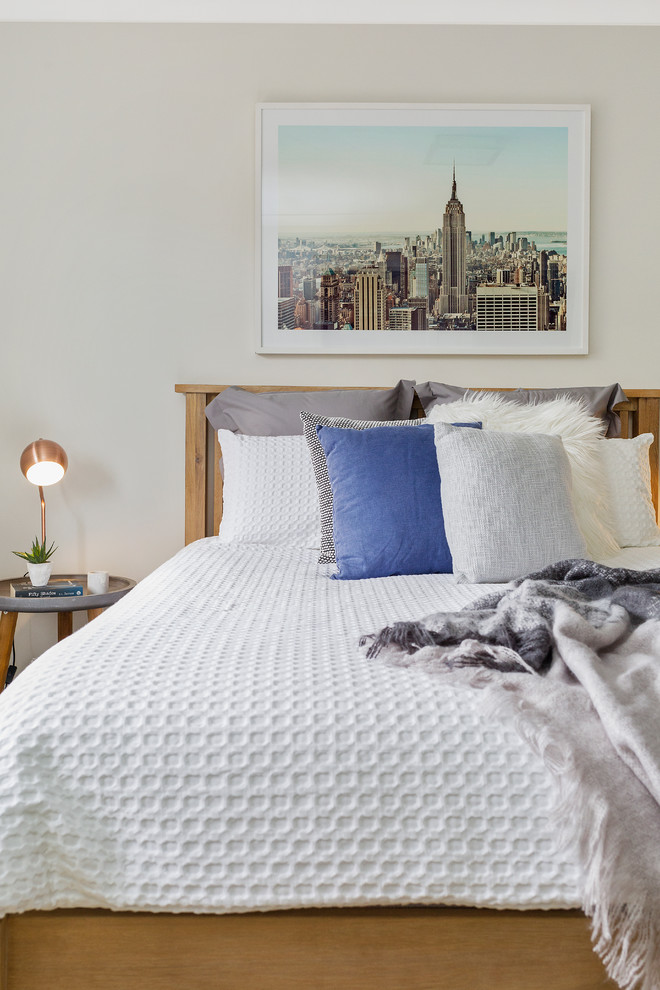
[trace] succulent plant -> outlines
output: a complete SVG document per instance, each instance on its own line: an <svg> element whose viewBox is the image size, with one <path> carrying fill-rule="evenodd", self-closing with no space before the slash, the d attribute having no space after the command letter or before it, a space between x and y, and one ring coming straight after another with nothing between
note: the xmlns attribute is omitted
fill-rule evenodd
<svg viewBox="0 0 660 990"><path fill-rule="evenodd" d="M45 541L41 542L35 537L30 551L12 551L13 554L31 563L46 563L58 548L54 546L54 542L47 550Z"/></svg>

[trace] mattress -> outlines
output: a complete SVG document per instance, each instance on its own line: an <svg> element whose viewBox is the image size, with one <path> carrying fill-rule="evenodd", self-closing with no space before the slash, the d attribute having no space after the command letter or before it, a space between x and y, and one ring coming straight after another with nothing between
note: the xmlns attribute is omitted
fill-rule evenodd
<svg viewBox="0 0 660 990"><path fill-rule="evenodd" d="M559 849L550 814L553 786L545 768L508 723L480 716L478 693L423 672L366 661L357 651L358 636L390 622L461 607L489 588L455 584L450 576L424 575L349 582L329 580L330 568L316 564L316 552L260 546L223 545L213 537L190 545L153 573L103 615L35 661L0 697L0 739L4 765L0 783L0 913L68 907L215 913L317 906L436 904L522 908L578 907L580 878L573 851ZM659 548L620 555L616 563L646 567L659 564Z"/></svg>

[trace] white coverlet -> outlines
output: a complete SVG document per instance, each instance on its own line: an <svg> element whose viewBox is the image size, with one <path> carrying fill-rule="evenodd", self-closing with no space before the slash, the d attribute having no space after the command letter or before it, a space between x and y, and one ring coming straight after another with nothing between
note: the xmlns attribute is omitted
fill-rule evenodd
<svg viewBox="0 0 660 990"><path fill-rule="evenodd" d="M440 593L448 609L458 609L489 588L456 584L445 575L395 577L356 582L332 581L312 550L223 545L214 537L185 548L102 616L34 662L0 698L0 740L4 766L0 781L0 913L73 906L160 911L220 912L313 906L433 903L503 907L578 907L579 875L573 852L560 852L548 814L553 802L548 771L510 725L496 717L485 723L473 694L421 672L389 668L355 658L360 632L436 609Z"/></svg>

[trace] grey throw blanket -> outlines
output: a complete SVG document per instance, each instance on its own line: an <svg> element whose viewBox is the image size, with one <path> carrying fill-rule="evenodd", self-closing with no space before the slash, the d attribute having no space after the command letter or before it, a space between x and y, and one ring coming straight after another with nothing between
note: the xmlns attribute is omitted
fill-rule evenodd
<svg viewBox="0 0 660 990"><path fill-rule="evenodd" d="M609 568L586 560L564 561L514 582L459 612L433 614L418 622L399 623L362 638L359 644L367 658L420 668L483 689L484 710L511 715L524 738L539 752L559 783L558 818L563 838L577 849L583 871L583 908L592 920L593 943L611 977L625 990L660 990L660 572Z"/></svg>

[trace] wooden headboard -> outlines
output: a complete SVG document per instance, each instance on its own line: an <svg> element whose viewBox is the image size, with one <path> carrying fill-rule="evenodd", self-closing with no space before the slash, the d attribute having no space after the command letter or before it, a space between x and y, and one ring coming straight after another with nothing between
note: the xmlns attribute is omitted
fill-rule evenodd
<svg viewBox="0 0 660 990"><path fill-rule="evenodd" d="M189 544L197 539L217 533L222 515L222 477L219 470L220 450L216 432L211 429L205 415L205 406L229 385L177 384L175 391L186 395L185 464L185 543ZM652 433L655 438L650 450L652 493L657 515L658 507L658 479L659 457L658 437L660 432L660 390L624 389L629 400L616 406L622 418L622 437L632 437L644 433ZM252 392L268 392L323 391L347 386L247 386L240 387ZM423 416L423 411L416 398L413 410ZM353 386L351 388L372 389L368 386ZM506 388L494 388L495 391L510 391Z"/></svg>

